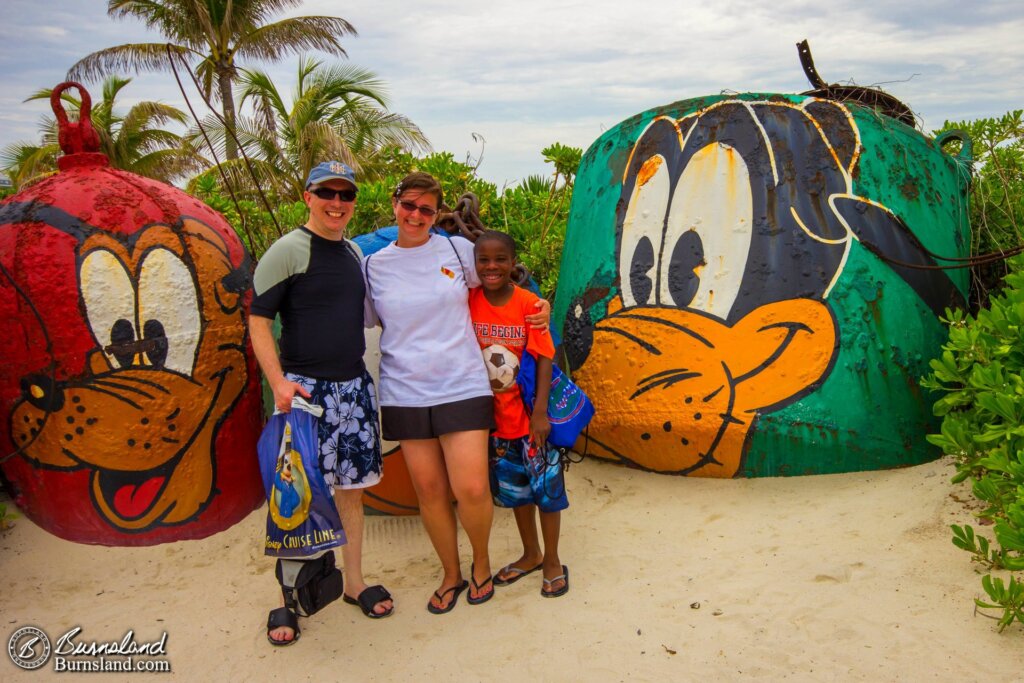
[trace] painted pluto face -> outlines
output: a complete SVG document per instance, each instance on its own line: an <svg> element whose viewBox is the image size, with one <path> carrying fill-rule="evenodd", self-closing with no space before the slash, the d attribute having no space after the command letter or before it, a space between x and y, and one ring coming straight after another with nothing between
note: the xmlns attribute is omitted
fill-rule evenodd
<svg viewBox="0 0 1024 683"><path fill-rule="evenodd" d="M826 301L844 268L852 241L860 240L870 249L920 263L930 262L909 230L884 206L853 194L852 178L861 149L858 130L850 113L837 103L808 99L802 102L724 100L680 119L656 117L634 143L624 170L616 220L617 293L610 300L605 317L591 323L589 308L609 291L597 290L570 304L565 331L566 351L579 384L594 398L598 410L590 429L593 453L660 472L731 478L740 472L749 435L759 415L784 407L815 390L829 374L840 346L836 319ZM893 266L896 271L936 311L954 298L953 285L944 275Z"/></svg>
<svg viewBox="0 0 1024 683"><path fill-rule="evenodd" d="M177 226L153 224L128 239L99 231L88 236L78 248L78 276L82 308L95 343L85 375L56 383L41 374L22 379L23 399L14 406L10 423L15 443L28 443L23 455L41 467L65 470L90 470L90 493L95 508L109 524L123 531L141 532L159 525L179 524L195 517L214 495L213 439L220 424L246 385L245 328L238 287L227 288L234 270L222 239L213 229L187 217Z"/></svg>

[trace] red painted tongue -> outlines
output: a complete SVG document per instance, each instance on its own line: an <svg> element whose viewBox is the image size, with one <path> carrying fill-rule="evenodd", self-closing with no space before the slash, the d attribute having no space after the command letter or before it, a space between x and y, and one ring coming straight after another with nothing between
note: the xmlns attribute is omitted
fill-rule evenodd
<svg viewBox="0 0 1024 683"><path fill-rule="evenodd" d="M116 492L113 502L115 508L122 517L129 519L139 516L149 508L164 482L165 477L160 476L149 479L140 485L124 485Z"/></svg>

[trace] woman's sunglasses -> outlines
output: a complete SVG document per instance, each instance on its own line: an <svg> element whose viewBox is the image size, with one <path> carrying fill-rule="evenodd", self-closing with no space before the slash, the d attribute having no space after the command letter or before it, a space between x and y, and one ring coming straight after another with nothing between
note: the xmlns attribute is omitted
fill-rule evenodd
<svg viewBox="0 0 1024 683"><path fill-rule="evenodd" d="M398 203L404 210L411 213L412 212L419 211L421 215L427 218L432 218L439 212L435 209L427 206L418 205L410 201L404 200L399 200Z"/></svg>
<svg viewBox="0 0 1024 683"><path fill-rule="evenodd" d="M355 200L357 195L357 190L353 189L346 189L336 190L324 187L320 187L309 191L314 195L323 200L330 201L336 197L343 202L351 202Z"/></svg>

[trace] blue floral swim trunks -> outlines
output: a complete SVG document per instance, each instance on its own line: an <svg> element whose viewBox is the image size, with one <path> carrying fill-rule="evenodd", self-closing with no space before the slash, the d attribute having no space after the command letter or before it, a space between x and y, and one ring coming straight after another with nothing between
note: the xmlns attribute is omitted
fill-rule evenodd
<svg viewBox="0 0 1024 683"><path fill-rule="evenodd" d="M513 508L528 504L536 504L541 512L556 512L567 508L569 504L567 499L560 451L548 444L546 449L539 449L531 455L529 437L510 439L491 436L489 451L489 472L492 496L495 504L501 507Z"/></svg>
<svg viewBox="0 0 1024 683"><path fill-rule="evenodd" d="M320 448L319 463L326 482L332 489L361 489L377 484L382 479L382 461L376 391L372 377L364 370L362 376L346 381L338 382L314 379L293 373L286 373L285 378L299 384L311 394L310 402L323 408L324 412L318 423L318 432Z"/></svg>

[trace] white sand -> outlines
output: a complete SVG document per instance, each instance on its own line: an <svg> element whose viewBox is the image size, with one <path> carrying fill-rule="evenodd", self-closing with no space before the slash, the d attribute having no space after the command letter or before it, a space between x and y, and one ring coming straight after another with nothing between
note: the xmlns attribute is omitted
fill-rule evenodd
<svg viewBox="0 0 1024 683"><path fill-rule="evenodd" d="M391 618L374 622L341 601L302 623L302 639L292 647L272 648L265 639L266 614L278 598L272 560L263 556L259 542L265 521L265 507L226 532L204 540L133 549L84 546L56 539L23 518L1 539L3 643L18 626L34 623L55 638L76 624L83 627L83 639L118 640L131 627L143 641L158 638L165 629L174 678L183 680L502 681L678 681L702 678L816 681L1024 681L1024 629L1017 626L998 635L994 621L974 615L973 599L982 592L967 555L950 544L948 524L970 522L969 512L954 497L969 499L969 493L948 483L953 468L947 460L902 470L824 476L730 481L686 479L648 474L598 462L576 464L569 470L570 509L564 514L562 560L571 567L571 592L559 599L541 599L539 572L505 589L481 607L460 603L450 615L432 616L424 607L438 580L438 564L417 518L368 518L365 560L367 580L383 582L396 597L397 611ZM518 556L519 546L511 513L499 509L491 544L494 569ZM54 674L51 661L43 671L21 672L2 654L2 680L65 680L77 674ZM92 673L88 680L129 679ZM468 546L463 538L464 572L468 572Z"/></svg>

